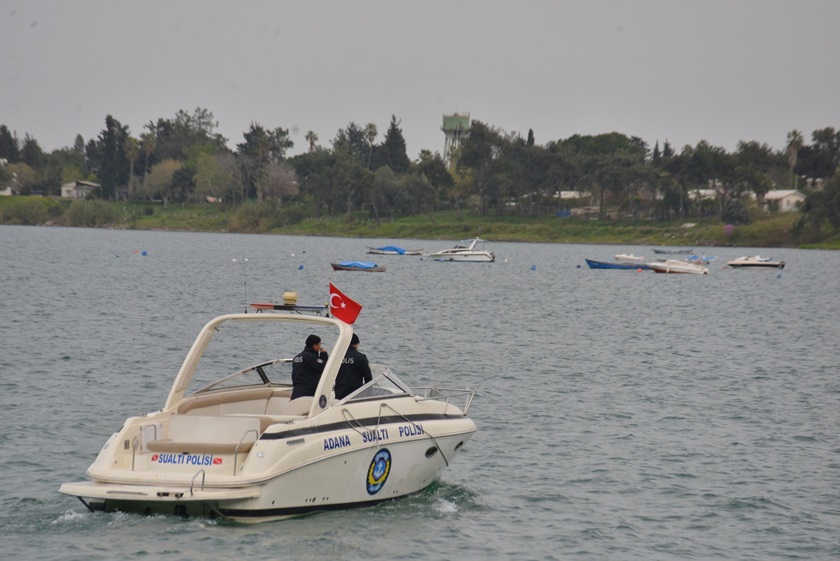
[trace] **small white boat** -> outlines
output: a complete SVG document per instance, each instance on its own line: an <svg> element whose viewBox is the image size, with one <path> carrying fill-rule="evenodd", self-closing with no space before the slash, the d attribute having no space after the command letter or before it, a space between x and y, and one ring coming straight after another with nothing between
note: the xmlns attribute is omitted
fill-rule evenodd
<svg viewBox="0 0 840 561"><path fill-rule="evenodd" d="M400 255L419 256L423 254L423 249L406 249L395 246L385 246L381 247L367 247L367 254L388 255Z"/></svg>
<svg viewBox="0 0 840 561"><path fill-rule="evenodd" d="M374 379L339 401L331 391L352 336L352 327L336 319L300 313L319 307L260 304L261 313L221 315L207 323L190 349L161 410L129 417L118 431L110 436L86 472L89 481L62 484L59 492L78 497L89 510L216 517L244 522L259 522L324 510L373 504L422 491L433 483L463 448L477 428L467 414L475 391L408 387L386 366L371 364ZM290 400L292 358L264 358L267 349L301 349L308 333L319 333L324 341L333 345L314 395ZM246 354L260 363L241 369L233 366Z"/></svg>
<svg viewBox="0 0 840 561"><path fill-rule="evenodd" d="M785 265L784 261L776 260L771 257L751 256L743 256L728 262L727 265L734 268L755 269L783 269Z"/></svg>
<svg viewBox="0 0 840 561"><path fill-rule="evenodd" d="M669 259L665 259L667 260L651 262L647 264L648 268L657 273L690 274L700 274L704 275L709 274L709 269L700 263L681 260Z"/></svg>
<svg viewBox="0 0 840 561"><path fill-rule="evenodd" d="M668 248L662 249L654 248L652 251L657 254L681 254L688 255L693 253L693 249L688 249Z"/></svg>
<svg viewBox="0 0 840 561"><path fill-rule="evenodd" d="M616 261L623 264L633 264L646 265L648 260L643 256L637 256L633 254L617 254L613 256Z"/></svg>
<svg viewBox="0 0 840 561"><path fill-rule="evenodd" d="M439 261L468 262L495 262L495 256L492 252L483 250L484 240L477 238L467 240L462 240L452 248L433 253L426 255L431 259Z"/></svg>

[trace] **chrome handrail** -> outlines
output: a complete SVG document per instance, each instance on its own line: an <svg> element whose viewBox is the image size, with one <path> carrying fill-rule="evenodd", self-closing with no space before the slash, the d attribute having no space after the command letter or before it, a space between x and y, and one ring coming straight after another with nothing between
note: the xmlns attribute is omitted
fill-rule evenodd
<svg viewBox="0 0 840 561"><path fill-rule="evenodd" d="M259 432L255 429L248 429L243 435L236 447L234 451L234 467L233 474L236 475L237 471L238 452L240 447L243 443L248 434L252 432L256 434L256 440L259 440Z"/></svg>
<svg viewBox="0 0 840 561"><path fill-rule="evenodd" d="M195 479L200 474L202 475L201 490L204 490L206 475L205 470L202 468L196 472L196 473L192 478L190 488L190 495L194 497L194 491L193 491Z"/></svg>
<svg viewBox="0 0 840 561"><path fill-rule="evenodd" d="M140 439L138 434L138 436L133 437L132 444L132 471L136 470L135 469L135 458L136 450L139 446Z"/></svg>
<svg viewBox="0 0 840 561"><path fill-rule="evenodd" d="M463 414L466 415L473 400L476 390L471 388L462 389L442 388L438 388L427 386L421 387L412 387L411 390L417 394L418 401L433 400L442 401L449 405L451 399L456 398L464 398Z"/></svg>
<svg viewBox="0 0 840 561"><path fill-rule="evenodd" d="M150 427L154 429L154 439L152 440L157 440L157 431L158 425L153 423L154 424L141 425L138 436L135 436L132 442L132 471L136 470L135 469L135 459L136 451L140 446L140 438L145 430Z"/></svg>

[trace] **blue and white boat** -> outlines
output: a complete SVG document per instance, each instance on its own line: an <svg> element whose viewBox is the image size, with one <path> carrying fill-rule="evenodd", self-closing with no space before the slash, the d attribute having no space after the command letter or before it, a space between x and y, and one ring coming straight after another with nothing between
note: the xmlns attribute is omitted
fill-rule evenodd
<svg viewBox="0 0 840 561"><path fill-rule="evenodd" d="M590 269L609 269L632 270L645 270L649 268L646 263L632 260L612 259L605 261L594 260L586 258L585 260Z"/></svg>
<svg viewBox="0 0 840 561"><path fill-rule="evenodd" d="M337 263L331 263L333 270L377 272L386 272L386 267L380 267L377 263L362 261L341 261Z"/></svg>
<svg viewBox="0 0 840 561"><path fill-rule="evenodd" d="M380 247L367 247L367 254L390 255L414 255L419 256L423 254L423 249L406 249L396 246L384 246Z"/></svg>

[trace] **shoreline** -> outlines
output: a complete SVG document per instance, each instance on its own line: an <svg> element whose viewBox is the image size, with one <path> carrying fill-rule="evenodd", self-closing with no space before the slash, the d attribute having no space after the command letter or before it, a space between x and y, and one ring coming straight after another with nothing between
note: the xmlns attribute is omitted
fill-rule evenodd
<svg viewBox="0 0 840 561"><path fill-rule="evenodd" d="M749 224L726 225L711 217L666 221L643 220L599 220L592 218L563 218L552 216L491 215L481 216L465 211L440 211L429 214L374 220L364 213L318 218L302 216L289 206L269 215L255 207L224 208L198 203L161 206L145 203L95 201L73 202L31 199L13 210L13 200L0 200L0 221L5 224L59 227L80 227L108 229L311 236L395 240L408 239L438 241L460 240L478 237L490 242L495 241L532 243L704 247L726 247L840 249L840 234L802 232L797 228L801 213L795 212L755 216Z"/></svg>

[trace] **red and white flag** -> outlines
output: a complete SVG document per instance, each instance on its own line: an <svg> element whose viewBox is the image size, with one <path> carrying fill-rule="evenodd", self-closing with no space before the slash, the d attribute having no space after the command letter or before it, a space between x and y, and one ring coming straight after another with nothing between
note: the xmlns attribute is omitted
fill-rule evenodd
<svg viewBox="0 0 840 561"><path fill-rule="evenodd" d="M353 324L361 311L362 306L353 300L346 296L330 282L329 289L330 295L329 302L330 312L332 316L348 324Z"/></svg>

